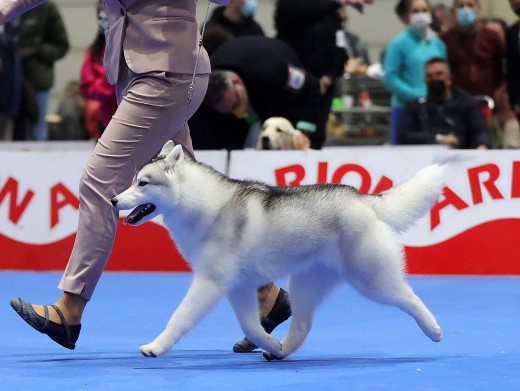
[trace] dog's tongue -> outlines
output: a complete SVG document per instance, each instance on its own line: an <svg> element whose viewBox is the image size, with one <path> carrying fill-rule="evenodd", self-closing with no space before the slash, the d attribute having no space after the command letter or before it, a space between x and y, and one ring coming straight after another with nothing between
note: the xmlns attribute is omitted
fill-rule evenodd
<svg viewBox="0 0 520 391"><path fill-rule="evenodd" d="M126 218L125 217L124 224L129 224L131 225L137 223L139 220L138 215L146 208L146 204L142 205L137 206Z"/></svg>

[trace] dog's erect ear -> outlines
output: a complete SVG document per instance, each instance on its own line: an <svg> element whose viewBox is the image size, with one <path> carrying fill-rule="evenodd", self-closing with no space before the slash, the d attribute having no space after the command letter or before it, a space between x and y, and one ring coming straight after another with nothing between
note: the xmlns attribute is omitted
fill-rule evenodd
<svg viewBox="0 0 520 391"><path fill-rule="evenodd" d="M172 140L168 140L164 145L162 148L162 149L158 155L158 157L164 157L168 155L174 148L175 145Z"/></svg>
<svg viewBox="0 0 520 391"><path fill-rule="evenodd" d="M184 158L184 153L181 145L177 145L173 147L173 148L168 154L165 159L166 163L169 168L173 168L176 164L176 163ZM173 141L172 144L173 146Z"/></svg>

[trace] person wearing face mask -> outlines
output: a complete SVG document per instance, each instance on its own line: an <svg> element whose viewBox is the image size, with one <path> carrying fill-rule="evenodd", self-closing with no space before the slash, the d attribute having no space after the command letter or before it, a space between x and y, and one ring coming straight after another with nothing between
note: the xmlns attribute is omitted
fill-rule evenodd
<svg viewBox="0 0 520 391"><path fill-rule="evenodd" d="M391 144L398 144L397 127L402 108L407 101L426 96L427 88L424 79L424 65L431 57L446 57L446 48L443 42L428 28L432 22L431 8L427 0L400 0L395 9L397 15L407 27L405 31L392 39L386 50L383 65L385 73L383 81L392 94L391 101L392 112L391 117Z"/></svg>
<svg viewBox="0 0 520 391"><path fill-rule="evenodd" d="M476 0L453 0L452 11L455 21L453 27L439 36L446 44L449 64L452 72L453 84L463 89L473 95L486 95L492 97L505 79L503 64L505 53L505 44L496 31L479 22L480 8L480 2Z"/></svg>
<svg viewBox="0 0 520 391"><path fill-rule="evenodd" d="M108 82L103 61L106 43L105 38L105 30L108 24L108 20L101 1L99 1L96 9L97 23L97 33L93 42L86 51L80 74L80 89L82 93L89 101L87 104L86 114L87 118L94 118L94 121L89 121L87 125L87 130L91 139L97 140L108 125L117 108L116 88Z"/></svg>
<svg viewBox="0 0 520 391"><path fill-rule="evenodd" d="M509 98L511 106L520 122L520 40L520 20L519 20L506 30L507 51L507 75ZM511 8L516 15L520 18L520 0L509 0Z"/></svg>
<svg viewBox="0 0 520 391"><path fill-rule="evenodd" d="M426 97L412 100L403 107L398 126L398 138L399 144L442 144L451 148L468 149L486 149L490 147L491 141L488 127L478 104L472 96L463 90L452 85L450 71L447 62L444 58L432 58L425 64L425 80L428 92Z"/></svg>
<svg viewBox="0 0 520 391"><path fill-rule="evenodd" d="M248 36L265 36L263 29L259 23L253 18L258 6L258 0L230 0L226 6L216 7L213 11L207 23L205 32L204 45L210 56L218 46L227 40L235 37Z"/></svg>

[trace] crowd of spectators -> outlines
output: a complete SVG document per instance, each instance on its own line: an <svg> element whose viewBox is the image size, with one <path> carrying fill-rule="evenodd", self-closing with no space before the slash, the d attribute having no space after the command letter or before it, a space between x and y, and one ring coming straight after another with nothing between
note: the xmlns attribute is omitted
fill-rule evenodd
<svg viewBox="0 0 520 391"><path fill-rule="evenodd" d="M269 116L284 116L309 137L313 148L320 149L326 140L326 126L333 98L338 95L338 82L345 73L358 72L369 77L370 58L361 38L349 30L347 5L358 8L373 1L341 0L277 0L274 6L273 21L276 37L266 37L262 25L254 18L260 4L255 0L231 0L227 5L214 8L207 22L203 43L211 58L215 74L206 101L189 123L195 149L237 149L254 146L261 122ZM482 17L480 0L453 0L451 6L444 3L432 4L427 0L396 0L395 11L403 27L403 32L390 38L382 56L381 84L391 93L391 110L390 143L395 144L426 144L439 143L459 148L520 148L520 76L516 70L520 68L519 21L508 27L502 19ZM67 33L56 3L49 1L0 28L0 140L49 140L47 121L49 92L54 83L54 63L64 57L70 48ZM103 67L105 16L100 1L95 10L98 28L92 43L88 48L76 82L68 83L57 109L59 120L50 138L98 140L116 108L114 88L107 82ZM227 89L234 94L236 106L224 108L218 100ZM520 16L520 0L509 0L512 11ZM443 77L428 75L428 68L443 68ZM494 110L491 121L482 114L485 108ZM473 115L461 115L469 107ZM456 126L439 126L439 121ZM484 140L475 144L467 140Z"/></svg>

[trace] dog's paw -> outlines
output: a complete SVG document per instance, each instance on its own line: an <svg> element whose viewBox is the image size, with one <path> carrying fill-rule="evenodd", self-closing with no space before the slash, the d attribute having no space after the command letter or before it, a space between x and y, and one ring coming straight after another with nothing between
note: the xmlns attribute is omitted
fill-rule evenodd
<svg viewBox="0 0 520 391"><path fill-rule="evenodd" d="M443 336L442 330L439 326L435 326L430 332L428 336L429 336L431 340L435 342L439 342L441 341Z"/></svg>
<svg viewBox="0 0 520 391"><path fill-rule="evenodd" d="M155 341L149 344L143 345L140 348L140 352L146 357L151 357L153 358L158 357L162 355L168 351L169 349L165 348L161 346L156 342Z"/></svg>
<svg viewBox="0 0 520 391"><path fill-rule="evenodd" d="M273 354L266 351L262 351L264 352L262 353L265 360L269 361L278 360L282 360L283 358L284 357L279 357Z"/></svg>

